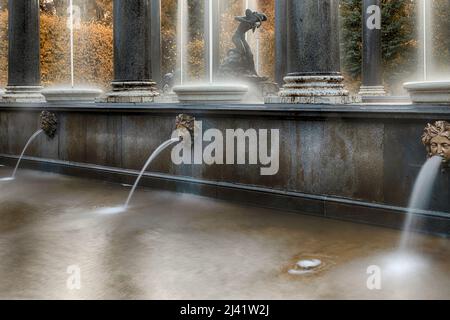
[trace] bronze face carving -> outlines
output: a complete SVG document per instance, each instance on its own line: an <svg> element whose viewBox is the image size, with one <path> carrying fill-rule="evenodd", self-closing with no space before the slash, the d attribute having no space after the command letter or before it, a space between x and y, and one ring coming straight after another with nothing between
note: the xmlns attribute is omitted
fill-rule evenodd
<svg viewBox="0 0 450 320"><path fill-rule="evenodd" d="M189 115L183 114L181 114L176 117L176 128L177 130L181 130L185 129L186 130L193 136L194 132L195 122L195 118Z"/></svg>
<svg viewBox="0 0 450 320"><path fill-rule="evenodd" d="M428 124L424 131L422 138L423 143L427 149L429 157L437 156L441 156L445 164L450 164L450 123L445 121L438 121L433 124Z"/></svg>
<svg viewBox="0 0 450 320"><path fill-rule="evenodd" d="M40 116L40 127L49 138L54 138L55 135L57 130L58 122L57 118L55 114L48 111L43 111Z"/></svg>

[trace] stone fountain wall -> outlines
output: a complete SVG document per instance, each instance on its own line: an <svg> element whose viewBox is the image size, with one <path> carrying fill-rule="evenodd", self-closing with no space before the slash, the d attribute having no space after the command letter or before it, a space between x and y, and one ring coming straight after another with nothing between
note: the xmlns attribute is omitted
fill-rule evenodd
<svg viewBox="0 0 450 320"><path fill-rule="evenodd" d="M274 176L260 176L260 166L239 165L191 165L177 166L172 164L169 151L164 152L151 167L143 182L144 186L197 194L260 206L277 208L315 215L393 227L401 227L415 178L426 159L426 152L419 139L427 122L450 119L450 112L447 107L431 106L298 106L290 105L208 106L148 105L144 106L99 104L95 105L45 106L58 115L59 125L57 136L52 141L43 135L30 148L23 166L38 169L126 183L131 183L151 152L170 136L175 124L175 116L181 113L188 113L203 121L203 129L216 128L221 130L242 128L269 129L280 129L280 172ZM38 128L39 112L43 109L42 105L15 106L3 104L0 108L0 163L12 164L30 135ZM450 235L450 187L449 172L439 174L431 210L422 215L421 231Z"/></svg>

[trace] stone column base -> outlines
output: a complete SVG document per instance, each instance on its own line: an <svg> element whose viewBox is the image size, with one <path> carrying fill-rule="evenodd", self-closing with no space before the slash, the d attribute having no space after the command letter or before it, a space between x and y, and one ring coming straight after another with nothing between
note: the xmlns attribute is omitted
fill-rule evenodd
<svg viewBox="0 0 450 320"><path fill-rule="evenodd" d="M42 86L7 86L5 93L1 96L2 102L13 103L45 103L45 97L41 94Z"/></svg>
<svg viewBox="0 0 450 320"><path fill-rule="evenodd" d="M112 86L113 88L111 92L107 93L105 98L100 102L115 103L149 103L154 102L155 99L159 94L156 87L156 82L112 82Z"/></svg>
<svg viewBox="0 0 450 320"><path fill-rule="evenodd" d="M359 95L364 97L365 96L373 97L374 96L386 96L386 92L384 88L384 86L361 86L360 88Z"/></svg>
<svg viewBox="0 0 450 320"><path fill-rule="evenodd" d="M177 95L173 92L169 92L161 94L160 95L155 97L154 102L157 103L178 103L179 101Z"/></svg>
<svg viewBox="0 0 450 320"><path fill-rule="evenodd" d="M343 77L338 75L311 75L306 76L288 76L284 78L285 84L277 96L267 96L264 103L307 104L346 104L351 103L351 99L347 90L344 89L343 81Z"/></svg>

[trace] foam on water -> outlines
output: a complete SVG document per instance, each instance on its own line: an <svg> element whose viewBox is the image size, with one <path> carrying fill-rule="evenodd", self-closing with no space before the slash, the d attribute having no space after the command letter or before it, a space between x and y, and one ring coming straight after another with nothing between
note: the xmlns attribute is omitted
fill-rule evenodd
<svg viewBox="0 0 450 320"><path fill-rule="evenodd" d="M427 266L426 259L422 256L411 253L405 253L393 255L386 258L385 269L385 273L392 275L397 275L401 274L406 276L419 270Z"/></svg>
<svg viewBox="0 0 450 320"><path fill-rule="evenodd" d="M297 266L303 269L310 269L315 268L321 265L323 263L319 260L317 259L314 259L310 260L302 260L298 262L297 261Z"/></svg>
<svg viewBox="0 0 450 320"><path fill-rule="evenodd" d="M5 178L0 178L0 182L6 182L15 180L15 178L13 177L7 177Z"/></svg>
<svg viewBox="0 0 450 320"><path fill-rule="evenodd" d="M291 275L302 275L309 274L313 272L313 270L303 270L295 269L291 269L287 272Z"/></svg>
<svg viewBox="0 0 450 320"><path fill-rule="evenodd" d="M107 215L113 215L125 212L127 209L123 206L120 206L116 207L107 207L101 208L95 211L96 214Z"/></svg>
<svg viewBox="0 0 450 320"><path fill-rule="evenodd" d="M295 268L289 270L288 273L291 275L303 275L313 273L316 269L322 265L322 261L318 259L304 259L306 260L301 260L296 263Z"/></svg>

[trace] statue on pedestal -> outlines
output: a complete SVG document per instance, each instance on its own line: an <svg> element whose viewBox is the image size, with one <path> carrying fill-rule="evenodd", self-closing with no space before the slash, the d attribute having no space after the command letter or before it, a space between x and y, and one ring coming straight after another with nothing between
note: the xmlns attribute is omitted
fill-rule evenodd
<svg viewBox="0 0 450 320"><path fill-rule="evenodd" d="M221 66L219 67L218 76L225 79L240 78L256 78L262 80L267 80L267 78L259 77L255 68L254 57L251 49L245 37L246 33L251 30L254 32L261 27L262 23L267 20L266 15L247 9L245 15L236 17L234 19L240 23L235 33L232 38L235 48L229 50L227 56Z"/></svg>

